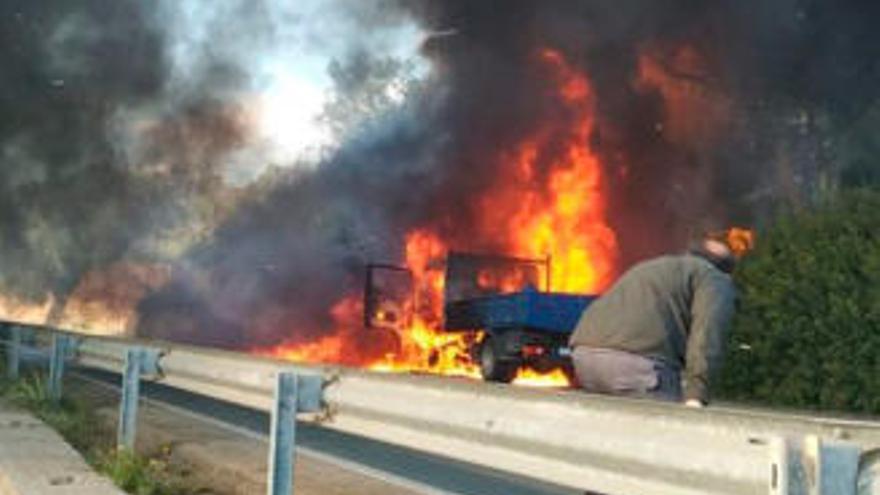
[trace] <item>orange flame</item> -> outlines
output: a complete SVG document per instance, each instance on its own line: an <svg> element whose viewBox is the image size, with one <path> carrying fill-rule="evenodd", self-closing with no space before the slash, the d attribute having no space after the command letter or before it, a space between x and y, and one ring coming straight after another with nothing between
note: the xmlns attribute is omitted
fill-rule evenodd
<svg viewBox="0 0 880 495"><path fill-rule="evenodd" d="M535 387L549 387L553 388L570 385L569 379L563 371L559 369L552 370L548 373L541 373L529 368L521 368L518 373L513 382L514 384Z"/></svg>
<svg viewBox="0 0 880 495"><path fill-rule="evenodd" d="M639 52L636 79L634 83L635 89L644 92L658 91L663 98L665 114L663 121L657 123L657 131L662 133L666 139L674 143L686 144L706 150L714 149L719 139L725 137L725 131L733 116L732 103L729 97L719 90L711 75L712 71L704 54L694 46L685 45L676 47L645 47Z"/></svg>
<svg viewBox="0 0 880 495"><path fill-rule="evenodd" d="M0 295L0 318L25 324L40 325L50 323L64 329L88 334L105 335L129 335L133 333L138 319L137 303L149 292L167 283L171 276L171 269L168 265L127 262L118 262L86 273L68 295L61 299L49 292L41 301L22 300L9 295ZM54 310L59 312L52 323L48 321ZM63 307L55 308L56 303Z"/></svg>
<svg viewBox="0 0 880 495"><path fill-rule="evenodd" d="M568 292L595 293L606 287L614 278L616 267L616 236L605 220L605 187L600 161L587 144L594 127L593 114L594 96L587 78L567 62L558 51L542 50L537 58L539 65L555 83L555 93L547 96L562 104L574 125L564 128L555 122L540 123L532 136L513 149L498 154L508 174L499 174L499 183L474 204L480 213L476 230L499 245L506 246L506 254L533 259L551 258L551 286L544 289ZM410 232L405 241L406 266L412 271L415 293L409 311L413 316L411 323L397 332L399 347L380 359L360 363L365 367L379 371L415 371L474 377L479 376L478 367L470 360L469 348L479 337L441 331L444 281L443 262L449 247L434 229L424 228ZM349 332L341 329L333 335L310 343L269 349L268 354L298 360L325 362L342 347L336 338ZM528 369L520 369L514 383L533 386L565 386L569 380L561 370L543 373ZM519 290L525 282L515 274L508 280L494 280L492 274L480 273L478 282L507 291Z"/></svg>
<svg viewBox="0 0 880 495"><path fill-rule="evenodd" d="M593 129L593 94L586 78L569 66L558 52L545 49L541 57L550 65L559 81L559 96L576 115L577 126L567 131L565 152L556 158L551 167L552 173L544 191L532 191L512 217L509 230L515 233L513 250L523 255L534 257L550 256L552 261L551 276L553 290L569 292L596 292L609 284L614 274L616 246L616 237L605 221L605 204L600 161L589 147L588 142ZM533 151L535 143L530 143L519 152L520 169L534 169L536 157ZM546 141L559 136L544 135L542 139Z"/></svg>
<svg viewBox="0 0 880 495"><path fill-rule="evenodd" d="M296 362L341 363L347 362L345 358L346 340L351 324L357 316L359 310L360 302L357 298L349 297L340 301L331 309L330 313L339 331L310 342L291 344L284 344L268 349L259 350L258 353Z"/></svg>
<svg viewBox="0 0 880 495"><path fill-rule="evenodd" d="M368 364L367 368L378 371L412 371L436 373L448 375L478 377L478 369L469 357L469 349L474 337L456 333L446 333L439 329L442 321L444 278L442 263L447 251L446 246L437 235L427 230L415 230L408 235L406 241L406 256L407 266L412 272L415 283L415 292L412 324L398 332L400 345L398 353L389 353L382 360Z"/></svg>
<svg viewBox="0 0 880 495"><path fill-rule="evenodd" d="M726 241L728 245L737 257L741 257L749 252L754 248L756 236L754 231L749 229L737 227L732 227L725 233Z"/></svg>

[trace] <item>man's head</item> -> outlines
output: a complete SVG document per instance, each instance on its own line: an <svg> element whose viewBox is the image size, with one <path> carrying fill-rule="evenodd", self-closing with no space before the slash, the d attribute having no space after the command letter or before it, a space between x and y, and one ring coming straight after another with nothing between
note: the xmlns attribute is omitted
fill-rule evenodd
<svg viewBox="0 0 880 495"><path fill-rule="evenodd" d="M717 268L723 272L728 273L732 273L736 263L736 259L732 251L726 242L715 238L707 237L695 243L688 252L693 255L701 257L709 261Z"/></svg>

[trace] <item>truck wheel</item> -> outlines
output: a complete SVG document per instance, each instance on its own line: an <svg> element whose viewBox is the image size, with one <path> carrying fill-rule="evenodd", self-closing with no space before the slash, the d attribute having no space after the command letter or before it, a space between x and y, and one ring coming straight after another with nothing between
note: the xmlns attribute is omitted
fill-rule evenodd
<svg viewBox="0 0 880 495"><path fill-rule="evenodd" d="M496 348L496 344L494 339L490 337L486 337L479 345L479 361L481 374L485 381L505 383L510 383L515 377L520 364L514 360L502 360L500 354Z"/></svg>

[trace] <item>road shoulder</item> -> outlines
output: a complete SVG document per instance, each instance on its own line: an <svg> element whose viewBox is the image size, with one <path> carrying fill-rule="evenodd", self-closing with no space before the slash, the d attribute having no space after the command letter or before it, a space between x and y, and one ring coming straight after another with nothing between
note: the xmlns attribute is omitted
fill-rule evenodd
<svg viewBox="0 0 880 495"><path fill-rule="evenodd" d="M148 401L142 401L139 410L137 437L137 451L146 454L164 452L177 470L185 472L188 486L197 487L200 493L242 495L266 492L268 442L264 439L173 408ZM348 469L344 466L305 455L298 455L295 470L295 494L300 495L418 495L420 492ZM105 385L77 378L70 381L69 391L94 407L105 428L115 425L118 412L118 392L110 389Z"/></svg>
<svg viewBox="0 0 880 495"><path fill-rule="evenodd" d="M60 435L34 416L4 401L0 401L0 495L124 495L111 481L94 472L76 450L64 441Z"/></svg>

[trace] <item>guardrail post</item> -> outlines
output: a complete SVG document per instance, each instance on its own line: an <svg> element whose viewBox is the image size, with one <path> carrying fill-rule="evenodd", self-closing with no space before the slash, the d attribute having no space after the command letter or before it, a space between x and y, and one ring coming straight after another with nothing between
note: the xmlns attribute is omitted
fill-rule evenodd
<svg viewBox="0 0 880 495"><path fill-rule="evenodd" d="M268 491L268 495L288 495L292 493L293 487L293 472L295 449L295 426L298 386L296 374L291 372L280 372L277 377L275 393L275 401L273 409L271 423Z"/></svg>
<svg viewBox="0 0 880 495"><path fill-rule="evenodd" d="M814 435L809 435L802 438L789 439L781 438L775 439L770 443L771 451L770 495L855 495L859 468L860 452L857 446L843 442L825 441Z"/></svg>
<svg viewBox="0 0 880 495"><path fill-rule="evenodd" d="M824 441L816 436L808 436L806 443L806 449L808 457L817 468L817 480L809 495L856 495L861 451L857 446L842 441Z"/></svg>
<svg viewBox="0 0 880 495"><path fill-rule="evenodd" d="M141 377L145 374L157 376L161 376L161 371L159 367L160 352L156 349L138 348L129 348L126 353L126 357L122 377L122 394L120 404L119 419L117 435L117 448L133 450L135 446L140 383Z"/></svg>
<svg viewBox="0 0 880 495"><path fill-rule="evenodd" d="M318 376L299 376L293 372L279 372L276 381L274 406L272 411L267 495L289 495L293 493L294 479L296 420L296 412L308 412L320 410L323 379Z"/></svg>
<svg viewBox="0 0 880 495"><path fill-rule="evenodd" d="M9 329L9 340L6 347L7 369L7 377L11 380L18 380L20 373L20 351L22 339L22 335L21 328L16 325L11 325Z"/></svg>
<svg viewBox="0 0 880 495"><path fill-rule="evenodd" d="M48 390L50 400L57 403L62 398L63 377L65 362L67 352L68 336L55 333L52 337L52 341Z"/></svg>
<svg viewBox="0 0 880 495"><path fill-rule="evenodd" d="M128 349L122 377L122 390L117 437L117 448L122 448L133 450L136 436L137 414L139 395L140 376L144 354L141 349Z"/></svg>

